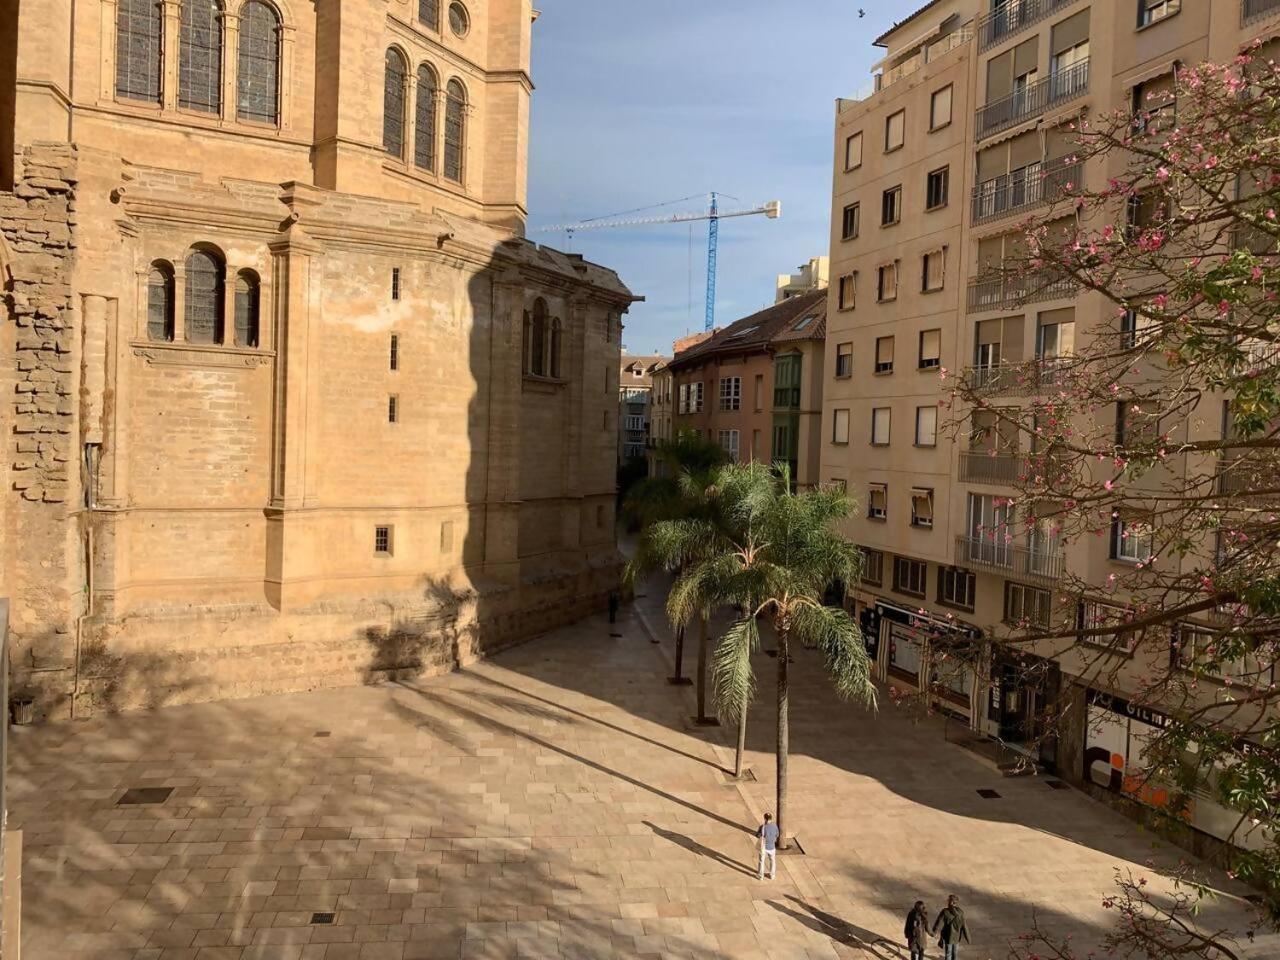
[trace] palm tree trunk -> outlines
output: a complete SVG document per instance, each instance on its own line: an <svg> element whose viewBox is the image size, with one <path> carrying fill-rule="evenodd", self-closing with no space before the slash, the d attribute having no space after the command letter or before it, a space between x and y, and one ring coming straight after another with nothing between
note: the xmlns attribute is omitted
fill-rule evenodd
<svg viewBox="0 0 1280 960"><path fill-rule="evenodd" d="M742 706L738 721L738 733L735 760L734 777L739 780L743 775L747 727L747 714L748 706L745 702Z"/></svg>
<svg viewBox="0 0 1280 960"><path fill-rule="evenodd" d="M780 625L777 632L777 730L776 753L776 818L779 831L779 848L786 849L789 845L789 837L786 824L787 766L789 747L788 706L789 688L788 667L789 653L787 629Z"/></svg>
<svg viewBox="0 0 1280 960"><path fill-rule="evenodd" d="M683 650L684 646L685 626L682 624L677 628L675 640L675 658L674 673L672 677L668 678L672 684L681 684L685 683L685 679L682 674Z"/></svg>
<svg viewBox="0 0 1280 960"><path fill-rule="evenodd" d="M699 621L699 637L696 686L697 692L697 724L706 726L719 724L714 718L708 717L706 712L707 676L707 670L709 651L709 633L708 624L709 616L704 612Z"/></svg>

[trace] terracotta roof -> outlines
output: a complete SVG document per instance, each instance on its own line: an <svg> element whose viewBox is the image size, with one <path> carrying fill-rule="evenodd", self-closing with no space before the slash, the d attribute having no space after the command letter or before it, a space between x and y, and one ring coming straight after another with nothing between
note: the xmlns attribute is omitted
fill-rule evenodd
<svg viewBox="0 0 1280 960"><path fill-rule="evenodd" d="M730 324L709 339L677 354L670 365L674 369L694 360L719 353L762 347L777 339L799 340L821 338L814 336L818 329L825 331L827 290L820 290L789 299Z"/></svg>
<svg viewBox="0 0 1280 960"><path fill-rule="evenodd" d="M873 46L883 47L886 46L886 38L927 11L942 1L940 0L929 0L929 1L902 20L896 23L873 41Z"/></svg>
<svg viewBox="0 0 1280 960"><path fill-rule="evenodd" d="M619 387L635 387L652 386L652 374L658 366L669 359L662 355L635 355L623 354L620 359L620 373L627 376L620 376ZM635 372L641 374L636 377Z"/></svg>

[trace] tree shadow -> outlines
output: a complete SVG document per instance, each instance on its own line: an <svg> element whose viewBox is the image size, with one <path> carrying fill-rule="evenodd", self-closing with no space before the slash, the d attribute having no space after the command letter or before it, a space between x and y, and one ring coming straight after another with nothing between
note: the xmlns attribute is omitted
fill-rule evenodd
<svg viewBox="0 0 1280 960"><path fill-rule="evenodd" d="M757 876L757 872L752 870L746 865L734 859L683 834L660 827L648 820L641 822L659 836L694 854L708 859L753 878Z"/></svg>

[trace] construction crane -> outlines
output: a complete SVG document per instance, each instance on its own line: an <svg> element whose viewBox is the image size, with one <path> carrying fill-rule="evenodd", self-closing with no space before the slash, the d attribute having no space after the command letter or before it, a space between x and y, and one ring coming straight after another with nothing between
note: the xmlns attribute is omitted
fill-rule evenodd
<svg viewBox="0 0 1280 960"><path fill-rule="evenodd" d="M710 331L714 328L719 227L719 220L731 218L762 215L769 219L778 219L781 214L781 202L776 200L748 209L723 211L719 209L718 195L713 191L709 196L708 209L704 212L686 212L660 216L625 219L591 219L572 224L543 227L535 231L539 233L565 232L571 241L574 233L584 230L689 222L705 220L709 221L708 236L705 331Z"/></svg>

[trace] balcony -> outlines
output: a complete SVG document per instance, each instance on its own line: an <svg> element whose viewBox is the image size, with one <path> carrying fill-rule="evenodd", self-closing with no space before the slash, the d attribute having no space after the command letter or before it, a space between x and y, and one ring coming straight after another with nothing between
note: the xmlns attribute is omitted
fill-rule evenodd
<svg viewBox="0 0 1280 960"><path fill-rule="evenodd" d="M1013 452L976 450L960 453L960 478L962 482L1006 485L1014 485L1025 472L1026 460Z"/></svg>
<svg viewBox="0 0 1280 960"><path fill-rule="evenodd" d="M922 69L925 65L933 62L950 51L971 41L975 35L974 24L971 20L931 43L921 47L915 54L890 68L875 75L873 92L877 93L910 76Z"/></svg>
<svg viewBox="0 0 1280 960"><path fill-rule="evenodd" d="M990 365L976 365L965 369L963 376L964 387L974 392L980 392L993 396L1034 396L1048 389L1060 386L1066 379L1065 374L1070 357L1024 361Z"/></svg>
<svg viewBox="0 0 1280 960"><path fill-rule="evenodd" d="M1089 60L1086 58L1067 68L1051 74L976 110L976 127L979 140L1014 126L1038 115L1050 107L1069 101L1087 92L1089 83Z"/></svg>
<svg viewBox="0 0 1280 960"><path fill-rule="evenodd" d="M1024 304L1072 296L1076 288L1075 281L1068 277L1054 277L1033 273L1002 273L992 277L974 279L969 283L967 299L967 311L971 313L984 311L1007 310Z"/></svg>
<svg viewBox="0 0 1280 960"><path fill-rule="evenodd" d="M1042 581L1055 581L1061 578L1065 571L1065 557L1059 549L1036 549L1000 542L992 539L960 536L956 538L954 561L960 567L985 569L1005 576L1036 579Z"/></svg>
<svg viewBox="0 0 1280 960"><path fill-rule="evenodd" d="M1280 10L1280 0L1242 0L1241 13L1241 24L1245 25Z"/></svg>
<svg viewBox="0 0 1280 960"><path fill-rule="evenodd" d="M777 387L774 391L773 406L774 410L783 410L798 409L800 405L800 387Z"/></svg>
<svg viewBox="0 0 1280 960"><path fill-rule="evenodd" d="M1009 0L995 9L979 18L977 24L980 52L988 49L1000 41L1017 33L1044 18L1072 0Z"/></svg>
<svg viewBox="0 0 1280 960"><path fill-rule="evenodd" d="M1070 162L1070 158L1060 158L1055 160L1031 164L1018 170L983 182L974 187L972 193L972 220L975 224L986 222L1024 210L1030 209L1057 199L1065 189L1079 186L1083 170L1081 162Z"/></svg>

